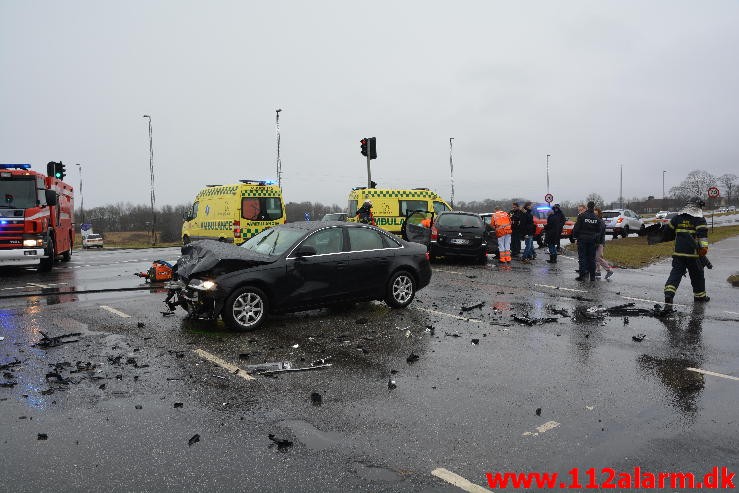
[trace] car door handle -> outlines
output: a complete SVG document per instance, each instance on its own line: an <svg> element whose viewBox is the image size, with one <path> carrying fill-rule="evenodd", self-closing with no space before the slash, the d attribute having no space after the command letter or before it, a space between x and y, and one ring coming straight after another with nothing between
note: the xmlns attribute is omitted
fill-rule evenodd
<svg viewBox="0 0 739 493"><path fill-rule="evenodd" d="M336 262L335 265L337 270L343 270L345 266L346 268L347 262L345 261L339 261L341 262Z"/></svg>

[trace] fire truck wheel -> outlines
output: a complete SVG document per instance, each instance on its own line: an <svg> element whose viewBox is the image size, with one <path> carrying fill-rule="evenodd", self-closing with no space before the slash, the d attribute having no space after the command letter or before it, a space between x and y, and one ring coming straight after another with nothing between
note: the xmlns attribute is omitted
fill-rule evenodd
<svg viewBox="0 0 739 493"><path fill-rule="evenodd" d="M56 253L55 251L53 237L44 253L48 257L41 260L38 269L39 272L48 272L52 270L55 261L55 257Z"/></svg>
<svg viewBox="0 0 739 493"><path fill-rule="evenodd" d="M71 249L67 251L62 254L62 261L64 262L68 262L71 260L72 254L72 249L70 248Z"/></svg>

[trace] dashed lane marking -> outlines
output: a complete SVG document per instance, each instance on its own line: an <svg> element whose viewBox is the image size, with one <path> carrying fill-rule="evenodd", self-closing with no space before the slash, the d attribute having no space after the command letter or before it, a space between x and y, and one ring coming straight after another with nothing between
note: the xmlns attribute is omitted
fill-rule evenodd
<svg viewBox="0 0 739 493"><path fill-rule="evenodd" d="M467 274L462 272L454 271L443 269L432 269L439 272L443 272L452 274L463 275L467 275Z"/></svg>
<svg viewBox="0 0 739 493"><path fill-rule="evenodd" d="M43 289L47 289L51 286L47 284L28 283L26 284L29 286L38 287Z"/></svg>
<svg viewBox="0 0 739 493"><path fill-rule="evenodd" d="M199 356L225 369L230 373L239 376L248 381L252 381L256 379L240 368L227 362L220 358L204 350L200 349L197 349L193 351Z"/></svg>
<svg viewBox="0 0 739 493"><path fill-rule="evenodd" d="M119 316L123 318L130 318L130 315L129 315L111 307L103 305L99 307L109 312Z"/></svg>
<svg viewBox="0 0 739 493"><path fill-rule="evenodd" d="M739 381L739 377L732 376L706 370L696 368L688 367L687 370L707 375L714 376L731 380Z"/></svg>
<svg viewBox="0 0 739 493"><path fill-rule="evenodd" d="M465 491L472 493L490 493L491 490L489 490L471 482L463 477L443 468L437 468L430 472L433 475Z"/></svg>
<svg viewBox="0 0 739 493"><path fill-rule="evenodd" d="M478 323L485 323L485 321L478 319L465 317L434 310L419 307L415 307L416 310L424 311L433 314L445 316L456 319L466 321Z"/></svg>
<svg viewBox="0 0 739 493"><path fill-rule="evenodd" d="M576 292L586 293L589 291L580 289L560 287L554 285L534 284L534 286L541 287L549 288L558 290Z"/></svg>
<svg viewBox="0 0 739 493"><path fill-rule="evenodd" d="M557 427L561 424L555 421L548 421L536 428L536 432L532 432L528 431L523 433L522 436L531 436L529 435L537 436Z"/></svg>

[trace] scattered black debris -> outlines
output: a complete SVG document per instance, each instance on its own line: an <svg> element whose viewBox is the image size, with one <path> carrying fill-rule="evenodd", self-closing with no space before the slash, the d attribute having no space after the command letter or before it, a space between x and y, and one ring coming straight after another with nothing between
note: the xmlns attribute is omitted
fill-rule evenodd
<svg viewBox="0 0 739 493"><path fill-rule="evenodd" d="M200 440L200 436L199 434L195 434L190 438L188 442L188 446L190 447L196 443L198 443Z"/></svg>
<svg viewBox="0 0 739 493"><path fill-rule="evenodd" d="M105 390L106 386L106 384L101 384L99 387L100 390Z"/></svg>
<svg viewBox="0 0 739 493"><path fill-rule="evenodd" d="M636 341L634 342L639 342L643 341L646 337L646 334L638 334L633 336L632 335L632 340Z"/></svg>
<svg viewBox="0 0 739 493"><path fill-rule="evenodd" d="M126 360L126 364L129 364L136 365L137 363L136 359L132 357L130 357Z"/></svg>
<svg viewBox="0 0 739 493"><path fill-rule="evenodd" d="M17 382L12 381L9 381L5 382L0 382L0 388L12 388L16 386L17 384Z"/></svg>
<svg viewBox="0 0 739 493"><path fill-rule="evenodd" d="M38 433L37 438L37 440L46 440L48 439L48 435L45 433Z"/></svg>
<svg viewBox="0 0 739 493"><path fill-rule="evenodd" d="M472 345L478 345L480 341L481 340L477 338L473 338L471 341Z"/></svg>
<svg viewBox="0 0 739 493"><path fill-rule="evenodd" d="M623 321L624 325L628 325L629 323L629 318L628 316L624 316Z"/></svg>
<svg viewBox="0 0 739 493"><path fill-rule="evenodd" d="M486 302L482 301L473 305L466 305L468 306L463 305L460 310L462 311L459 313L466 312L476 309L480 309L484 307Z"/></svg>
<svg viewBox="0 0 739 493"><path fill-rule="evenodd" d="M614 316L625 316L629 315L636 316L642 315L649 316L654 316L657 314L655 309L634 308L635 304L634 302L620 305L605 309L608 314Z"/></svg>
<svg viewBox="0 0 739 493"><path fill-rule="evenodd" d="M324 357L326 358L321 358L316 360L311 363L311 366L320 366L325 365L330 361L331 357Z"/></svg>
<svg viewBox="0 0 739 493"><path fill-rule="evenodd" d="M183 405L185 405L181 402L175 402L173 406L175 408L183 408Z"/></svg>
<svg viewBox="0 0 739 493"><path fill-rule="evenodd" d="M121 374L119 374L115 376L116 380L121 380L123 379L123 375Z"/></svg>
<svg viewBox="0 0 739 493"><path fill-rule="evenodd" d="M50 382L52 383L56 383L64 385L68 385L70 382L69 380L62 377L62 375L56 372L50 372L45 375L45 379Z"/></svg>
<svg viewBox="0 0 739 493"><path fill-rule="evenodd" d="M143 409L142 405L135 405L135 409L138 410L139 410Z"/></svg>
<svg viewBox="0 0 739 493"><path fill-rule="evenodd" d="M239 357L239 360L244 361L244 360L248 360L250 356L250 353L240 353L238 357Z"/></svg>
<svg viewBox="0 0 739 493"><path fill-rule="evenodd" d="M54 393L54 389L50 388L48 389L46 389L40 392L41 395L50 395Z"/></svg>
<svg viewBox="0 0 739 493"><path fill-rule="evenodd" d="M13 361L0 365L0 370L5 370L9 369L14 366L20 365L21 361L17 359Z"/></svg>
<svg viewBox="0 0 739 493"><path fill-rule="evenodd" d="M472 279L474 279L478 277L475 275L468 275L465 277Z"/></svg>
<svg viewBox="0 0 739 493"><path fill-rule="evenodd" d="M535 412L535 413L537 416L541 416L542 410L541 408L537 408Z"/></svg>
<svg viewBox="0 0 739 493"><path fill-rule="evenodd" d="M568 318L570 316L568 311L564 308L559 308L551 306L547 306L546 308L552 313L556 315L560 315L562 317L566 317Z"/></svg>
<svg viewBox="0 0 739 493"><path fill-rule="evenodd" d="M278 438L273 434L269 434L268 437L277 447L278 451L285 452L293 445L292 441L285 439Z"/></svg>
<svg viewBox="0 0 739 493"><path fill-rule="evenodd" d="M321 406L322 404L322 396L320 393L314 392L310 395L312 405L317 406Z"/></svg>
<svg viewBox="0 0 739 493"><path fill-rule="evenodd" d="M407 363L411 364L419 360L420 356L414 353L412 353L406 358Z"/></svg>
<svg viewBox="0 0 739 493"><path fill-rule="evenodd" d="M357 324L366 324L368 323L368 319L366 318L358 318L360 319L356 319L355 322Z"/></svg>
<svg viewBox="0 0 739 493"><path fill-rule="evenodd" d="M524 324L528 326L541 325L543 324L556 322L559 320L555 317L531 318L527 316L512 315L513 320L520 323Z"/></svg>
<svg viewBox="0 0 739 493"><path fill-rule="evenodd" d="M445 332L445 336L454 337L456 338L461 337L459 333L456 332L452 333Z"/></svg>
<svg viewBox="0 0 739 493"><path fill-rule="evenodd" d="M43 337L33 346L46 349L59 346L63 344L74 343L79 342L79 339L65 340L71 337L77 337L82 334L78 332L65 334L59 336L51 337L47 336L43 331L39 331Z"/></svg>
<svg viewBox="0 0 739 493"><path fill-rule="evenodd" d="M393 389L397 388L396 382L394 380L390 379L389 378L387 386L389 390L393 390Z"/></svg>
<svg viewBox="0 0 739 493"><path fill-rule="evenodd" d="M138 328L143 328L145 327L145 323L143 322L138 322L137 325Z"/></svg>
<svg viewBox="0 0 739 493"><path fill-rule="evenodd" d="M591 333L586 333L585 336L585 338L589 338L590 334Z"/></svg>
<svg viewBox="0 0 739 493"><path fill-rule="evenodd" d="M398 372L398 370L393 369L389 371L391 372L389 373L393 374L397 374Z"/></svg>

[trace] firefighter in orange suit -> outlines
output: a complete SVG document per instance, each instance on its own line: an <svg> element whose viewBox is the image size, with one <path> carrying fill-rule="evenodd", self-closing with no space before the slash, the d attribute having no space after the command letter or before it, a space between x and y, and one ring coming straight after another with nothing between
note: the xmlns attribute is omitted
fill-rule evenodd
<svg viewBox="0 0 739 493"><path fill-rule="evenodd" d="M498 242L499 257L499 262L504 263L511 262L511 253L510 249L512 229L510 216L507 212L503 211L497 206L494 213L491 218L491 225L495 230Z"/></svg>

